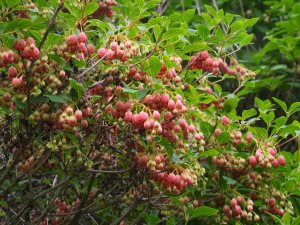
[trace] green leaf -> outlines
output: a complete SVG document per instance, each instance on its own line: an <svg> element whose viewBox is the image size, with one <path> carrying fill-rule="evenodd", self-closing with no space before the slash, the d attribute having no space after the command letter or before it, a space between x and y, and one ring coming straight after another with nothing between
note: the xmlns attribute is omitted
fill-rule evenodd
<svg viewBox="0 0 300 225"><path fill-rule="evenodd" d="M186 24L187 23L192 19L195 14L195 9L190 9L186 10L183 14L183 20Z"/></svg>
<svg viewBox="0 0 300 225"><path fill-rule="evenodd" d="M145 88L144 89L138 90L137 95L137 99L140 100L144 98L150 90L151 89Z"/></svg>
<svg viewBox="0 0 300 225"><path fill-rule="evenodd" d="M232 112L232 111L236 110L238 103L240 99L237 97L233 95L229 95L229 97L226 101L224 105L224 107L223 112L228 113Z"/></svg>
<svg viewBox="0 0 300 225"><path fill-rule="evenodd" d="M204 49L205 49L205 48L207 45L207 43L203 42L199 42L201 43L196 43L188 45L187 45L181 50L185 53L200 51Z"/></svg>
<svg viewBox="0 0 300 225"><path fill-rule="evenodd" d="M144 8L151 9L155 7L160 3L161 3L161 0L147 0L146 3L146 7Z"/></svg>
<svg viewBox="0 0 300 225"><path fill-rule="evenodd" d="M122 89L124 93L135 93L139 91L137 90L132 89L128 88L125 88L123 87Z"/></svg>
<svg viewBox="0 0 300 225"><path fill-rule="evenodd" d="M19 30L20 30L31 27L32 25L32 24L31 20L22 18L17 18L12 21L8 23L7 24L3 32L6 33L13 32Z"/></svg>
<svg viewBox="0 0 300 225"><path fill-rule="evenodd" d="M207 156L215 156L219 155L219 152L217 150L213 149L212 150L204 151L205 152L200 152L197 156L197 158L199 158Z"/></svg>
<svg viewBox="0 0 300 225"><path fill-rule="evenodd" d="M201 24L197 26L197 30L199 35L202 40L204 40L208 37L209 33L209 28L208 30L207 26Z"/></svg>
<svg viewBox="0 0 300 225"><path fill-rule="evenodd" d="M17 107L17 108L22 109L26 109L26 104L19 99L17 99L16 98L15 103Z"/></svg>
<svg viewBox="0 0 300 225"><path fill-rule="evenodd" d="M205 5L206 10L210 13L209 14L213 16L213 17L217 17L217 11L212 7L213 6Z"/></svg>
<svg viewBox="0 0 300 225"><path fill-rule="evenodd" d="M272 110L268 115L267 113L268 117L268 123L271 124L271 123L274 119L275 118L275 114Z"/></svg>
<svg viewBox="0 0 300 225"><path fill-rule="evenodd" d="M54 33L49 33L49 34L45 42L45 46L46 48L50 48L54 46L53 45L61 43L64 39L64 36L63 35L59 35Z"/></svg>
<svg viewBox="0 0 300 225"><path fill-rule="evenodd" d="M237 183L237 181L229 177L222 175L224 176L222 176L225 181L228 185L233 185Z"/></svg>
<svg viewBox="0 0 300 225"><path fill-rule="evenodd" d="M6 201L0 200L0 206L7 206L8 205Z"/></svg>
<svg viewBox="0 0 300 225"><path fill-rule="evenodd" d="M168 155L169 158L172 159L173 159L174 151L174 149L170 142L164 138L161 139L161 144L166 148Z"/></svg>
<svg viewBox="0 0 300 225"><path fill-rule="evenodd" d="M297 163L300 163L300 150L298 149L294 154L294 158Z"/></svg>
<svg viewBox="0 0 300 225"><path fill-rule="evenodd" d="M291 219L291 217L289 213L287 212L286 212L283 217L282 220L284 224L285 225L290 225Z"/></svg>
<svg viewBox="0 0 300 225"><path fill-rule="evenodd" d="M267 213L271 216L272 216L277 223L275 224L285 225L281 220L281 219L274 215L270 213Z"/></svg>
<svg viewBox="0 0 300 225"><path fill-rule="evenodd" d="M212 133L214 128L210 123L203 121L201 121L200 124L200 131L203 132L205 137L207 137Z"/></svg>
<svg viewBox="0 0 300 225"><path fill-rule="evenodd" d="M230 13L226 13L224 18L226 23L229 24L231 23L234 17L234 15Z"/></svg>
<svg viewBox="0 0 300 225"><path fill-rule="evenodd" d="M285 111L283 112L287 112L287 106L285 102L274 97L273 96L273 100Z"/></svg>
<svg viewBox="0 0 300 225"><path fill-rule="evenodd" d="M144 0L136 0L137 6L141 12L142 8L143 10L144 4Z"/></svg>
<svg viewBox="0 0 300 225"><path fill-rule="evenodd" d="M186 34L187 30L182 28L172 28L168 29L164 34L163 33L162 40L166 40L176 37L182 36Z"/></svg>
<svg viewBox="0 0 300 225"><path fill-rule="evenodd" d="M299 225L300 223L300 216L299 216L295 218L294 217L292 224L290 225Z"/></svg>
<svg viewBox="0 0 300 225"><path fill-rule="evenodd" d="M155 25L153 28L154 35L156 42L158 40L162 31L162 27L158 25Z"/></svg>
<svg viewBox="0 0 300 225"><path fill-rule="evenodd" d="M96 2L92 2L88 4L87 4L84 9L84 15L87 16L92 14L99 8L99 4Z"/></svg>
<svg viewBox="0 0 300 225"><path fill-rule="evenodd" d="M256 115L257 113L257 112L253 107L252 109L246 110L245 109L242 113L242 120L245 120Z"/></svg>
<svg viewBox="0 0 300 225"><path fill-rule="evenodd" d="M70 80L70 85L72 88L70 92L71 95L73 100L76 101L78 101L81 97L84 91L85 90L83 86L75 80L71 79Z"/></svg>
<svg viewBox="0 0 300 225"><path fill-rule="evenodd" d="M14 37L12 34L3 34L1 38L2 38L2 45L9 48L12 48L15 38Z"/></svg>
<svg viewBox="0 0 300 225"><path fill-rule="evenodd" d="M282 137L287 137L289 135L295 135L295 131L299 130L299 127L292 124L288 124L290 125L286 125L279 128L281 129L277 129L280 131L278 131L278 135Z"/></svg>
<svg viewBox="0 0 300 225"><path fill-rule="evenodd" d="M149 75L153 77L157 75L159 72L161 68L162 64L159 59L158 56L152 56L148 61L149 65L148 69Z"/></svg>
<svg viewBox="0 0 300 225"><path fill-rule="evenodd" d="M288 112L290 113L288 114L292 114L296 112L300 111L300 102L297 102L293 103L290 107Z"/></svg>
<svg viewBox="0 0 300 225"><path fill-rule="evenodd" d="M204 206L201 206L197 208L193 208L192 215L191 213L191 218L196 218L206 216L211 216L216 215L219 211L219 210L212 208Z"/></svg>
<svg viewBox="0 0 300 225"><path fill-rule="evenodd" d="M164 63L168 69L173 68L175 65L176 67L176 62L172 62L169 57L169 56L165 54L164 56L163 54L163 59Z"/></svg>
<svg viewBox="0 0 300 225"><path fill-rule="evenodd" d="M203 11L201 15L207 25L210 26L212 21L211 17L206 13L205 14Z"/></svg>
<svg viewBox="0 0 300 225"><path fill-rule="evenodd" d="M244 28L253 26L255 24L258 22L259 18L253 18L249 19L246 19L243 23Z"/></svg>
<svg viewBox="0 0 300 225"><path fill-rule="evenodd" d="M165 17L156 17L149 19L149 21L144 25L148 28L150 28L154 26L155 25L157 25L163 22Z"/></svg>
<svg viewBox="0 0 300 225"><path fill-rule="evenodd" d="M20 0L9 0L7 1L6 2L8 7L12 7L18 4L19 4Z"/></svg>
<svg viewBox="0 0 300 225"><path fill-rule="evenodd" d="M153 213L148 214L150 215L146 215L147 217L146 216L147 224L151 225L155 225L158 224L158 223L160 220L158 216Z"/></svg>
<svg viewBox="0 0 300 225"><path fill-rule="evenodd" d="M233 22L231 26L231 32L233 33L238 32L242 30L243 30L243 23L244 25L243 21L238 20L234 22Z"/></svg>
<svg viewBox="0 0 300 225"><path fill-rule="evenodd" d="M239 40L240 47L246 46L247 45L252 41L253 37L253 35L251 34L249 35L245 35L245 36L240 42Z"/></svg>
<svg viewBox="0 0 300 225"><path fill-rule="evenodd" d="M48 95L43 95L46 97L51 101L53 102L62 103L67 103L69 99L69 97L65 95L54 95L56 96Z"/></svg>
<svg viewBox="0 0 300 225"><path fill-rule="evenodd" d="M256 103L260 112L262 112L266 113L272 106L271 102L268 100L263 101L256 97L255 100Z"/></svg>
<svg viewBox="0 0 300 225"><path fill-rule="evenodd" d="M275 130L285 125L287 121L287 118L283 116L282 116L278 118L274 121L275 123L275 127L274 128Z"/></svg>
<svg viewBox="0 0 300 225"><path fill-rule="evenodd" d="M192 99L197 98L198 94L195 88L191 85L189 85L189 86L191 93L190 99L191 98Z"/></svg>
<svg viewBox="0 0 300 225"><path fill-rule="evenodd" d="M58 17L62 19L63 22L65 22L67 26L72 27L79 19L75 16L69 13L65 13L61 12ZM91 26L95 26L95 22L94 21L96 20L89 20L89 25L87 27ZM97 22L101 23L100 21Z"/></svg>
<svg viewBox="0 0 300 225"><path fill-rule="evenodd" d="M279 70L283 71L287 71L288 69L287 65L283 64L277 64L279 65L275 65L270 68L271 71L279 71Z"/></svg>
<svg viewBox="0 0 300 225"><path fill-rule="evenodd" d="M46 29L48 21L49 20L44 19L46 18L39 17L37 18L36 19L32 21L32 27L31 25L30 30L39 30Z"/></svg>
<svg viewBox="0 0 300 225"><path fill-rule="evenodd" d="M231 139L229 132L223 132L218 136L218 140L220 144L223 144L229 142Z"/></svg>
<svg viewBox="0 0 300 225"><path fill-rule="evenodd" d="M75 6L74 5L73 1L65 1L64 6L68 9L70 13L78 19L82 18L81 17L81 8L79 8Z"/></svg>
<svg viewBox="0 0 300 225"><path fill-rule="evenodd" d="M266 129L261 127L250 127L248 128L254 135L255 136L261 138L266 138L268 137L268 133Z"/></svg>

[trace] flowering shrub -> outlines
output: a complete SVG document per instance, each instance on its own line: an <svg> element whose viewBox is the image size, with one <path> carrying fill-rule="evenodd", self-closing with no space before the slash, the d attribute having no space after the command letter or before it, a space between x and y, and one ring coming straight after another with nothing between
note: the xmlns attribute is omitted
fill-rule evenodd
<svg viewBox="0 0 300 225"><path fill-rule="evenodd" d="M256 99L256 107L239 112L237 108L242 95L243 88L249 80L255 79L255 73L238 62L233 52L250 43L252 36L245 29L255 24L256 19L244 19L207 6L207 13L203 12L201 23L191 22L195 12L191 10L169 16L160 16L153 12L159 1L93 1L38 1L18 7L19 0L2 3L2 20L0 56L1 79L0 104L0 148L2 156L1 189L1 221L6 224L28 223L33 224L189 224L200 222L204 224L270 224L282 217L291 219L291 215L296 216L293 205L299 184L288 173L299 174L290 153L280 151L280 147L297 135L300 129L299 122L288 120L290 116L300 110L300 103L294 103L288 108L285 103L275 98L271 101ZM275 103L282 108L286 115L275 118Z"/></svg>

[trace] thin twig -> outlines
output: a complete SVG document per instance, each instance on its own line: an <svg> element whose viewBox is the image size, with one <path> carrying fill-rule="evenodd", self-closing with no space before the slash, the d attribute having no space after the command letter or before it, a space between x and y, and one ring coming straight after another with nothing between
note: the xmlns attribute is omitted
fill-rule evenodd
<svg viewBox="0 0 300 225"><path fill-rule="evenodd" d="M78 208L79 210L85 207L89 196L90 191L94 182L96 175L97 174L92 174L92 175L89 182L87 189L87 190L84 197L83 196L83 200L81 202L79 207ZM80 218L82 214L80 211L76 213L75 214L72 220L68 224L72 225L76 225L80 223L79 222Z"/></svg>
<svg viewBox="0 0 300 225"><path fill-rule="evenodd" d="M241 10L242 16L245 17L245 13L242 0L239 0L239 2Z"/></svg>
<svg viewBox="0 0 300 225"><path fill-rule="evenodd" d="M184 12L185 10L184 0L181 0L182 11Z"/></svg>
<svg viewBox="0 0 300 225"><path fill-rule="evenodd" d="M121 222L122 222L123 219L126 218L129 213L134 209L135 209L136 206L138 202L137 201L135 202L128 208L127 209L123 214L124 215L120 215L122 216L120 217L115 221L110 225L117 225Z"/></svg>
<svg viewBox="0 0 300 225"><path fill-rule="evenodd" d="M36 60L32 60L30 66L28 70L27 68L24 62L23 62L26 75L26 87L27 105L27 116L29 116L31 111L31 107L30 98L31 93L30 92L31 73L34 65L37 60L35 59ZM59 12L63 7L64 3L64 1L61 1L53 16L49 25L46 31L43 36L41 41L38 47L39 51L42 48L46 40L48 35L54 24Z"/></svg>
<svg viewBox="0 0 300 225"><path fill-rule="evenodd" d="M93 68L97 66L99 62L100 62L105 58L107 54L105 54L102 58L98 59L92 66L80 74L78 75L78 79L82 78L85 74L92 70Z"/></svg>
<svg viewBox="0 0 300 225"><path fill-rule="evenodd" d="M300 136L295 136L282 143L277 146L280 147L288 143L293 140L298 138Z"/></svg>
<svg viewBox="0 0 300 225"><path fill-rule="evenodd" d="M200 17L201 13L201 10L200 5L198 0L195 0L196 10L197 8L197 13Z"/></svg>
<svg viewBox="0 0 300 225"><path fill-rule="evenodd" d="M106 173L110 174L117 173L121 173L129 171L129 169L119 170L114 170L116 171L112 170L100 170L88 169L85 171L95 173Z"/></svg>
<svg viewBox="0 0 300 225"><path fill-rule="evenodd" d="M13 214L17 215L17 213L13 210L10 208L9 209ZM18 218L23 222L25 222L25 220L21 217Z"/></svg>
<svg viewBox="0 0 300 225"><path fill-rule="evenodd" d="M212 3L216 11L220 10L218 8L218 6L216 0L212 0ZM226 30L224 25L221 21L220 25L224 33L225 34L226 34ZM238 58L237 57L234 50L233 46L230 46L231 49L233 54L234 58Z"/></svg>
<svg viewBox="0 0 300 225"><path fill-rule="evenodd" d="M64 1L60 1L60 3L58 7L54 13L54 14L48 27L45 33L44 34L42 39L38 47L38 48L40 51L43 46L45 42L50 31L54 25L56 19L60 10L62 9L64 5Z"/></svg>
<svg viewBox="0 0 300 225"><path fill-rule="evenodd" d="M99 224L95 219L90 213L86 214L89 216L96 225L100 225Z"/></svg>

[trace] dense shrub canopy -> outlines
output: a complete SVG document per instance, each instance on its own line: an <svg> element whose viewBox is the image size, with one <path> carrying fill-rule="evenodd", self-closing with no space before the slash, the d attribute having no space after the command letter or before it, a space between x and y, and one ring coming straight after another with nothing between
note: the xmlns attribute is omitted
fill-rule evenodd
<svg viewBox="0 0 300 225"><path fill-rule="evenodd" d="M0 1L0 148L1 158L0 189L0 224L115 224L293 224L300 224L299 209L299 152L294 145L287 151L281 151L288 144L297 139L300 129L300 124L295 118L300 109L300 102L286 102L274 97L269 99L259 97L253 98L249 93L255 91L255 85L269 82L254 79L261 74L262 57L275 49L263 48L255 62L242 60L246 58L241 52L252 43L253 35L249 31L257 22L259 18L244 18L217 8L216 3L204 6L195 1L195 9L174 10L177 6L161 0L103 0L63 1L51 0L23 1Z"/></svg>

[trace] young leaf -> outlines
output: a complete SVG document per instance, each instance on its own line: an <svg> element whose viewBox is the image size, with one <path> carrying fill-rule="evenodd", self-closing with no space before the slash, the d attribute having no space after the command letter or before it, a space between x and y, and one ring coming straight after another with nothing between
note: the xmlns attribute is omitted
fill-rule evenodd
<svg viewBox="0 0 300 225"><path fill-rule="evenodd" d="M128 88L122 88L123 92L126 93L135 93L139 91L137 90L136 90Z"/></svg>
<svg viewBox="0 0 300 225"><path fill-rule="evenodd" d="M227 185L233 185L237 183L237 181L229 177L223 175L222 177L225 181Z"/></svg>
<svg viewBox="0 0 300 225"><path fill-rule="evenodd" d="M170 28L172 29L168 29L164 34L163 33L162 40L166 40L176 37L182 36L186 34L187 30L182 28Z"/></svg>
<svg viewBox="0 0 300 225"><path fill-rule="evenodd" d="M223 144L229 142L231 139L229 132L223 132L218 136L218 140L220 144Z"/></svg>
<svg viewBox="0 0 300 225"><path fill-rule="evenodd" d="M274 97L273 96L273 100L285 111L283 112L287 112L287 106L285 102Z"/></svg>
<svg viewBox="0 0 300 225"><path fill-rule="evenodd" d="M212 21L212 19L208 14L203 12L201 15L207 25L210 26Z"/></svg>
<svg viewBox="0 0 300 225"><path fill-rule="evenodd" d="M137 6L138 7L141 12L144 6L144 0L136 0Z"/></svg>
<svg viewBox="0 0 300 225"><path fill-rule="evenodd" d="M84 11L84 16L87 16L92 14L99 8L99 4L96 2L91 2L85 6Z"/></svg>
<svg viewBox="0 0 300 225"><path fill-rule="evenodd" d="M204 151L205 152L201 152L196 156L199 158L207 156L215 156L219 155L219 152L217 150L213 149L212 150Z"/></svg>
<svg viewBox="0 0 300 225"><path fill-rule="evenodd" d="M148 70L149 74L153 77L157 75L158 74L160 70L162 65L158 57L156 56L152 56L148 61L149 65Z"/></svg>
<svg viewBox="0 0 300 225"><path fill-rule="evenodd" d="M22 18L18 18L8 23L7 24L3 32L6 33L13 32L18 30L22 30L28 28L29 28L33 25L32 24L31 20Z"/></svg>
<svg viewBox="0 0 300 225"><path fill-rule="evenodd" d="M7 1L6 2L8 7L12 7L18 4L19 4L20 0L9 0Z"/></svg>
<svg viewBox="0 0 300 225"><path fill-rule="evenodd" d="M197 208L193 208L191 216L191 218L194 218L206 216L211 216L216 215L219 211L219 210L212 208L204 206L201 206Z"/></svg>
<svg viewBox="0 0 300 225"><path fill-rule="evenodd" d="M64 4L64 5L69 11L72 15L79 19L81 18L81 8L78 8L72 4L72 1L66 1Z"/></svg>
<svg viewBox="0 0 300 225"><path fill-rule="evenodd" d="M213 6L205 5L206 10L210 13L209 14L213 16L213 17L217 17L217 11L212 7Z"/></svg>
<svg viewBox="0 0 300 225"><path fill-rule="evenodd" d="M62 103L67 103L69 99L69 97L65 95L54 95L56 96L48 95L43 95L46 97L51 101L53 102Z"/></svg>
<svg viewBox="0 0 300 225"><path fill-rule="evenodd" d="M292 114L296 112L300 111L300 102L297 102L293 103L290 107L288 111L290 115L291 114Z"/></svg>
<svg viewBox="0 0 300 225"><path fill-rule="evenodd" d="M186 10L183 14L183 20L186 24L187 23L192 19L195 14L195 9L188 9L190 10Z"/></svg>
<svg viewBox="0 0 300 225"><path fill-rule="evenodd" d="M243 22L244 28L253 26L255 24L258 22L259 18L250 18L252 19L247 19Z"/></svg>
<svg viewBox="0 0 300 225"><path fill-rule="evenodd" d="M209 29L207 28L208 27L201 24L200 23L197 27L197 30L199 35L202 40L204 40L208 37L209 33Z"/></svg>
<svg viewBox="0 0 300 225"><path fill-rule="evenodd" d="M214 128L210 123L203 121L201 121L200 124L200 128L201 132L203 132L205 136L206 137L210 135L213 131L213 127Z"/></svg>
<svg viewBox="0 0 300 225"><path fill-rule="evenodd" d="M194 52L199 51L205 49L205 48L207 45L207 43L203 42L199 42L201 43L195 43L190 45L186 45L183 49L182 51L185 53Z"/></svg>
<svg viewBox="0 0 300 225"><path fill-rule="evenodd" d="M256 103L260 112L262 112L266 113L272 106L271 102L268 100L263 101L256 97L255 100Z"/></svg>
<svg viewBox="0 0 300 225"><path fill-rule="evenodd" d="M284 224L286 225L290 225L291 219L291 215L287 212L286 212L283 217L282 219Z"/></svg>
<svg viewBox="0 0 300 225"><path fill-rule="evenodd" d="M245 109L242 113L242 120L245 120L256 115L257 113L255 109L253 107L252 109L246 110Z"/></svg>
<svg viewBox="0 0 300 225"><path fill-rule="evenodd" d="M70 85L72 88L70 93L72 97L72 98L74 101L78 101L81 97L84 91L84 87L75 80L71 79L70 80Z"/></svg>
<svg viewBox="0 0 300 225"><path fill-rule="evenodd" d="M300 216L299 216L295 218L294 217L292 224L290 225L299 225L300 223Z"/></svg>

